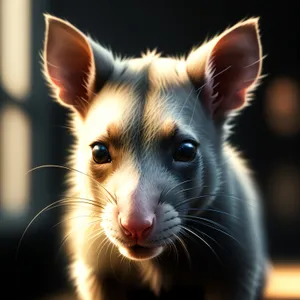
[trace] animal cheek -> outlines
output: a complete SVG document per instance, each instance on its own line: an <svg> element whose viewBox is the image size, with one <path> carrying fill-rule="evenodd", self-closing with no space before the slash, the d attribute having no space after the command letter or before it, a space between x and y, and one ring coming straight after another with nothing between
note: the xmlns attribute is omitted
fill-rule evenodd
<svg viewBox="0 0 300 300"><path fill-rule="evenodd" d="M181 221L179 212L175 209L172 205L164 203L158 207L156 215L157 217L157 228L160 232L164 232L165 233L163 234L168 236L171 232L176 233L177 233L180 227Z"/></svg>

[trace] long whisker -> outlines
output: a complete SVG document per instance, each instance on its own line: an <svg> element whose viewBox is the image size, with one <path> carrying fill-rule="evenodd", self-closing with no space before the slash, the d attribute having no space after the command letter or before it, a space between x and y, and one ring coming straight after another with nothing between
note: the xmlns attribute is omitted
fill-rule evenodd
<svg viewBox="0 0 300 300"><path fill-rule="evenodd" d="M189 226L194 230L198 232L203 235L204 235L211 240L221 248L224 250L224 246L223 248L222 245L217 241L215 241L217 240L211 237L211 236L197 228L193 226Z"/></svg>
<svg viewBox="0 0 300 300"><path fill-rule="evenodd" d="M189 252L184 242L177 234L173 234L176 239L178 240L182 247L187 257L188 262L190 269L191 267L191 257Z"/></svg>
<svg viewBox="0 0 300 300"><path fill-rule="evenodd" d="M116 272L115 271L114 266L112 262L112 255L114 248L111 242L111 246L110 255L109 257L111 269L113 273L113 275L118 281L118 277Z"/></svg>
<svg viewBox="0 0 300 300"><path fill-rule="evenodd" d="M97 230L96 234L94 234L94 235L90 237L88 241L90 242L88 247L87 250L86 254L88 257L88 254L93 245L98 239L101 236L105 236L104 233L104 229L100 229L102 230Z"/></svg>
<svg viewBox="0 0 300 300"><path fill-rule="evenodd" d="M212 224L216 226L221 229L222 229L229 234L231 233L227 232L228 229L224 226L220 224L219 223L209 219L198 216L184 215L180 215L180 217L184 217L190 219L190 220L194 219L192 220L197 220L207 222Z"/></svg>
<svg viewBox="0 0 300 300"><path fill-rule="evenodd" d="M66 218L58 222L54 225L51 227L54 228L66 222L68 222L75 219L84 218L95 218L95 217L99 218L99 216L83 215L77 215L79 216L75 216L68 218Z"/></svg>
<svg viewBox="0 0 300 300"><path fill-rule="evenodd" d="M163 192L162 194L164 197L168 195L170 192L176 188L181 185L192 181L193 180L186 180L184 181L183 181L171 187L165 194Z"/></svg>
<svg viewBox="0 0 300 300"><path fill-rule="evenodd" d="M186 203L188 203L192 201L193 200L195 200L205 198L211 196L209 195L198 195L200 196L191 197L182 201L181 201L175 205L174 206L175 210L176 209L182 205Z"/></svg>
<svg viewBox="0 0 300 300"><path fill-rule="evenodd" d="M219 257L215 251L208 242L203 239L205 238L203 238L197 234L193 231L186 227L181 225L182 229L183 229L187 231L196 237L204 243L213 253L221 264L222 264L222 263Z"/></svg>
<svg viewBox="0 0 300 300"><path fill-rule="evenodd" d="M71 197L65 197L65 198L54 202L50 204L37 213L30 222L25 229L21 237L17 247L16 259L17 259L19 252L20 247L24 237L26 233L35 220L45 212L51 209L56 208L63 206L69 206L73 204L74 205L83 204L87 204L96 206L94 201L83 198L76 198L81 200L80 202L72 199ZM99 208L103 208L102 206L98 205ZM97 201L96 204L98 204Z"/></svg>
<svg viewBox="0 0 300 300"><path fill-rule="evenodd" d="M105 257L107 257L109 248L113 246L113 243L110 242L106 249L105 253Z"/></svg>
<svg viewBox="0 0 300 300"><path fill-rule="evenodd" d="M110 243L110 250L109 261L111 269L112 271L114 269L113 265L111 261L111 256L113 249L113 243Z"/></svg>
<svg viewBox="0 0 300 300"><path fill-rule="evenodd" d="M72 230L64 237L60 246L58 250L58 252L57 254L58 256L61 250L68 240L72 235L74 232L78 230L79 224L78 226L77 226ZM87 227L91 225L95 224L99 221L97 220L89 222L86 224L85 223L86 227ZM81 224L80 224L81 227L83 225Z"/></svg>
<svg viewBox="0 0 300 300"><path fill-rule="evenodd" d="M75 202L79 204L83 203L92 205L93 206L97 208L103 209L105 205L100 203L101 202L96 201L96 200L83 197L73 196L66 196L62 199L58 201L61 201L67 203L70 201L71 202Z"/></svg>
<svg viewBox="0 0 300 300"><path fill-rule="evenodd" d="M88 177L88 178L92 180L98 185L106 191L107 193L115 203L117 203L116 202L112 194L102 185L94 178L87 174L79 170L69 167L58 165L50 164L48 165L43 165L35 167L29 170L29 171L25 173L28 174L33 171L44 168L57 168L64 169L70 171L77 172Z"/></svg>
<svg viewBox="0 0 300 300"><path fill-rule="evenodd" d="M92 235L93 231L92 229L92 231L90 235L91 235L88 239L87 241L89 242L94 239L100 236L104 231L104 229L100 229L102 230L97 230L95 234ZM94 222L96 222L96 223L100 220L98 220ZM91 243L90 247L92 245Z"/></svg>
<svg viewBox="0 0 300 300"><path fill-rule="evenodd" d="M180 193L181 193L195 189L203 187L202 185L197 185L199 186L196 186L184 189L180 190L174 194L176 195Z"/></svg>
<svg viewBox="0 0 300 300"><path fill-rule="evenodd" d="M238 201L242 201L252 207L256 207L252 205L253 204L246 201L245 201L239 197L238 197L234 195L222 193L214 193L216 194L208 193L210 194L206 194L193 197L186 199L185 199L181 201L175 205L174 204L174 208L176 208L180 206L193 200L205 198L210 197L224 196Z"/></svg>
<svg viewBox="0 0 300 300"><path fill-rule="evenodd" d="M100 254L102 251L105 246L106 248L106 245L110 243L110 241L105 235L105 237L102 242L98 245L97 250L98 254L97 255L97 266L99 266L99 258Z"/></svg>
<svg viewBox="0 0 300 300"><path fill-rule="evenodd" d="M240 218L235 215L222 211L213 209L205 209L202 211L207 211L214 212L222 214L229 216L238 220L240 220Z"/></svg>
<svg viewBox="0 0 300 300"><path fill-rule="evenodd" d="M207 211L214 212L225 215L229 216L233 218L235 218L239 220L241 219L236 216L229 213L218 210L202 208L183 208L181 209L177 209L178 212L185 211L200 211L205 212Z"/></svg>
<svg viewBox="0 0 300 300"><path fill-rule="evenodd" d="M192 226L190 226L194 231L200 233L198 234L203 235L205 236L211 240L216 244L222 249L224 250L224 247L221 246L219 242L218 242L213 238L209 235L202 231ZM224 265L220 259L219 260L220 263L223 267Z"/></svg>
<svg viewBox="0 0 300 300"><path fill-rule="evenodd" d="M204 222L201 222L201 220L193 219L189 217L191 216L179 216L183 219L187 219L186 220L200 224L207 227L215 230L229 237L239 244L242 248L242 244L235 238L229 233L219 228L217 228L211 225ZM205 218L206 222L211 221L211 220L206 219ZM214 224L221 225L217 223L212 221ZM202 221L204 221L203 219Z"/></svg>
<svg viewBox="0 0 300 300"><path fill-rule="evenodd" d="M179 258L178 251L176 246L173 240L170 237L166 239L168 240L166 241L165 242L169 247L170 245L172 250L173 248L176 256L176 263L178 266ZM177 235L173 234L175 238L177 237L175 236ZM167 242L168 241L168 244Z"/></svg>

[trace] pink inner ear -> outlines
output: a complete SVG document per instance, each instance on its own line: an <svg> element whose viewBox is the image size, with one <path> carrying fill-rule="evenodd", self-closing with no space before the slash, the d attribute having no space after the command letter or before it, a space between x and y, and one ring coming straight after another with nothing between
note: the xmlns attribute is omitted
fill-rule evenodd
<svg viewBox="0 0 300 300"><path fill-rule="evenodd" d="M216 112L221 113L230 110L236 109L244 105L246 98L246 91L257 79L260 73L261 67L261 51L255 22L242 25L224 34L216 44L212 51L209 59L211 70L206 71L208 83L207 86L210 90L209 95L216 95L211 104L212 113Z"/></svg>
<svg viewBox="0 0 300 300"><path fill-rule="evenodd" d="M93 76L93 59L90 47L87 41L83 35L70 25L62 21L57 21L56 19L49 21L48 28L48 32L46 44L45 53L47 72L51 80L57 89L60 100L66 105L74 106L77 110L82 111L86 104L86 102L90 96L89 86L87 85L91 83L91 76Z"/></svg>
<svg viewBox="0 0 300 300"><path fill-rule="evenodd" d="M74 105L76 100L76 96L81 97L87 99L88 93L85 83L87 83L88 79L90 60L87 55L83 54L81 50L74 47L73 48L66 46L62 49L56 48L49 49L48 54L48 60L47 62L49 75L51 79L59 89L59 96L65 103L70 105Z"/></svg>

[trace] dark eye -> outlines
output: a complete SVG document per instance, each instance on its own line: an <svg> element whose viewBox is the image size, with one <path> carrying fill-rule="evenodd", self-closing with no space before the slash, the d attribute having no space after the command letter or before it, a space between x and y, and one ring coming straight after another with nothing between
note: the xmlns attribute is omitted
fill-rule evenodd
<svg viewBox="0 0 300 300"><path fill-rule="evenodd" d="M173 156L173 159L176 161L185 162L192 161L195 157L197 152L197 148L196 145L191 142L184 142L177 148Z"/></svg>
<svg viewBox="0 0 300 300"><path fill-rule="evenodd" d="M111 158L107 147L103 144L101 143L97 143L92 146L92 153L94 161L98 164L103 164L111 162Z"/></svg>

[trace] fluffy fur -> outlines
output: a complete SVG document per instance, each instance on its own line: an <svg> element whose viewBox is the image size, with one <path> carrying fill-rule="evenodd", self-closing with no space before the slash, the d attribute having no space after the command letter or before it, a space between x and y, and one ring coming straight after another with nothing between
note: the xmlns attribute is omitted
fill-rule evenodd
<svg viewBox="0 0 300 300"><path fill-rule="evenodd" d="M126 299L132 290L149 288L154 295L162 299L171 294L179 285L189 290L193 286L197 292L204 291L207 300L212 295L221 299L253 300L262 297L264 283L266 255L259 203L259 196L245 163L225 141L228 134L227 121L249 103L248 94L256 88L261 74L262 52L258 30L258 18L253 18L239 23L195 49L184 58L165 58L155 52L148 51L139 58L117 59L106 49L87 37L68 22L46 15L46 32L44 58L44 73L57 101L70 109L70 124L75 142L70 146L69 175L66 205L66 229L71 276L81 300ZM188 162L173 160L179 146L188 141L193 141L197 148L195 157ZM135 228L149 219L154 220L146 235L139 238L132 238L122 226L122 220ZM111 158L110 163L96 163L93 158L94 143L107 145ZM139 249L132 247L138 242Z"/></svg>

